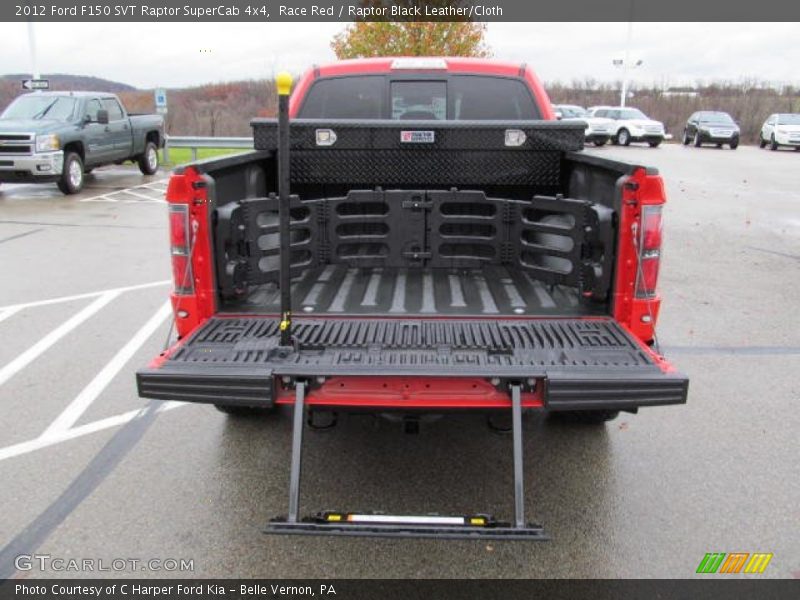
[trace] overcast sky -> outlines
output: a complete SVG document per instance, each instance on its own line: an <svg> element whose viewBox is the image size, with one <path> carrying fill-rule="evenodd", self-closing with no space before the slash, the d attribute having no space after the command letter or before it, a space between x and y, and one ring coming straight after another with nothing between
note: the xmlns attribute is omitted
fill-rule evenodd
<svg viewBox="0 0 800 600"><path fill-rule="evenodd" d="M329 45L332 36L345 27L345 23L240 23L228 24L182 23L38 23L34 26L39 70L44 73L66 73L97 76L145 88L160 86L173 87L240 79L270 77L276 69L299 71L310 65L335 59ZM648 83L691 84L699 80L756 78L774 83L800 84L800 23L719 23L715 24L634 23L630 53L644 63L632 73L634 80ZM545 81L592 77L605 82L621 77L611 60L624 54L627 23L489 23L486 40L497 58L523 61L533 66ZM27 23L0 23L0 74L31 71Z"/></svg>

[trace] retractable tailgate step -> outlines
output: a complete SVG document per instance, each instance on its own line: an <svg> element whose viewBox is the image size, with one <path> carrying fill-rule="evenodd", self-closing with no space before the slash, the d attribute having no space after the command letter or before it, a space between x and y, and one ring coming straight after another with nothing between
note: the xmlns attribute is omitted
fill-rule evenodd
<svg viewBox="0 0 800 600"><path fill-rule="evenodd" d="M521 389L519 385L510 385L511 399L512 429L514 520L508 523L497 521L491 515L479 514L457 516L437 515L389 515L381 513L361 513L330 511L322 511L311 517L300 518L300 499L303 439L306 417L305 399L306 383L298 382L295 387L295 401L293 407L293 429L289 492L289 508L287 516L271 519L264 532L270 534L367 536L404 537L472 538L541 541L550 539L541 525L527 522L525 516L523 472L523 439Z"/></svg>

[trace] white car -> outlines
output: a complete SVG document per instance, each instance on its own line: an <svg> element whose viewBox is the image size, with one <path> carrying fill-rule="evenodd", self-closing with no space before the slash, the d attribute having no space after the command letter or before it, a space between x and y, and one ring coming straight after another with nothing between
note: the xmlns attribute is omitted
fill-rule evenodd
<svg viewBox="0 0 800 600"><path fill-rule="evenodd" d="M760 134L760 147L763 148L769 143L771 150L776 150L781 146L791 146L800 151L800 113L782 113L770 115L762 126Z"/></svg>
<svg viewBox="0 0 800 600"><path fill-rule="evenodd" d="M585 134L585 141L593 143L597 147L605 145L610 138L614 122L610 119L595 117L590 116L585 108L575 105L567 105L563 104L553 106L556 115L559 120L570 121L583 121L586 123Z"/></svg>
<svg viewBox="0 0 800 600"><path fill-rule="evenodd" d="M588 109L590 116L612 119L614 123L611 132L612 143L627 146L632 142L646 142L652 147L657 147L665 138L665 129L663 123L650 119L638 109L625 107L596 106Z"/></svg>

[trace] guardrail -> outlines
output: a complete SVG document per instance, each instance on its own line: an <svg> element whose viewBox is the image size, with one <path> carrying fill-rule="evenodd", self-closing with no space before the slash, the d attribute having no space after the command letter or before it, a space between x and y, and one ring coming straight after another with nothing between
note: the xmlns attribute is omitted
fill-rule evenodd
<svg viewBox="0 0 800 600"><path fill-rule="evenodd" d="M192 155L192 161L197 160L197 149L204 148L241 149L254 149L254 142L252 137L222 137L200 136L166 136L163 152L163 161L169 164L169 148L190 148Z"/></svg>

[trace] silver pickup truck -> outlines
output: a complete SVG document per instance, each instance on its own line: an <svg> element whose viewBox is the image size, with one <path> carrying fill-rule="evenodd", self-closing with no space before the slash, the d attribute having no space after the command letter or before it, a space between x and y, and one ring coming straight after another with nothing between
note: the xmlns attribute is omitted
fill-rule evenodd
<svg viewBox="0 0 800 600"><path fill-rule="evenodd" d="M0 182L19 183L42 183L55 182L64 194L75 194L83 188L85 174L97 167L130 160L137 162L142 173L147 175L156 173L159 164L158 151L164 144L163 118L159 115L133 115L128 113L118 98L114 94L97 92L46 92L26 94L15 99L0 116Z"/></svg>

